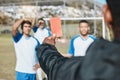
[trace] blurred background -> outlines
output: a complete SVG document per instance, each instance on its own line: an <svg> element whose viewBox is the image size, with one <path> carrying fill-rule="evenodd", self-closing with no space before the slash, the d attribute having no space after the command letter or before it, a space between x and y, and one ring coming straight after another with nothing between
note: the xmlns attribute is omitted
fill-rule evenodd
<svg viewBox="0 0 120 80"><path fill-rule="evenodd" d="M15 22L17 20L23 18L37 18L36 20L41 17L45 18L46 24L49 28L50 24L49 22L50 18L51 18L59 16L61 18L61 22L63 34L64 43L57 43L56 46L58 49L62 54L66 54L68 49L69 43L69 41L74 35L79 34L78 28L78 24L81 19L84 19L89 21L91 29L90 32L92 34L99 38L100 37L102 37L106 39L111 40L113 36L112 35L112 31L105 27L107 25L105 25L102 13L102 7L105 3L105 0L0 0L0 80L15 80L15 69L14 71L16 59L15 56L14 48L11 34L12 26Z"/></svg>
<svg viewBox="0 0 120 80"><path fill-rule="evenodd" d="M105 35L108 35L105 30L104 25L105 27L104 21L102 15L102 7L105 2L104 0L68 0L70 1L66 0L0 0L0 34L4 34L11 33L11 27L16 20L22 18L38 18L43 17L46 21L47 26L49 27L49 20L50 18L58 16L61 17L63 30L64 35L65 39L66 37L69 38L74 35L78 33L76 29L77 29L78 25L78 23L81 19L85 19L89 21L91 26L91 33L97 36L103 36L105 39ZM67 29L67 33L66 31ZM72 34L69 34L70 33Z"/></svg>

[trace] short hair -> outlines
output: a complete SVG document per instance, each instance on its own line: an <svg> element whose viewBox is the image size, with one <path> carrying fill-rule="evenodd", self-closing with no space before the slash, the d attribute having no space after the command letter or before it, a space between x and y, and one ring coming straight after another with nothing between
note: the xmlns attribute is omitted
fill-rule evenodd
<svg viewBox="0 0 120 80"><path fill-rule="evenodd" d="M21 28L23 31L23 25L26 24L32 25L32 23L31 22L27 20L28 21L23 21L21 24Z"/></svg>
<svg viewBox="0 0 120 80"><path fill-rule="evenodd" d="M89 22L86 20L80 20L79 24L82 23L87 23L89 26Z"/></svg>
<svg viewBox="0 0 120 80"><path fill-rule="evenodd" d="M44 19L42 18L38 18L38 22L40 20L44 21L44 26L45 24L44 29L46 26L46 24Z"/></svg>
<svg viewBox="0 0 120 80"><path fill-rule="evenodd" d="M45 22L46 21L42 18L38 18L38 21L41 20Z"/></svg>
<svg viewBox="0 0 120 80"><path fill-rule="evenodd" d="M115 27L116 27L120 26L120 0L106 0L106 1L111 12L112 18L113 20L111 24Z"/></svg>

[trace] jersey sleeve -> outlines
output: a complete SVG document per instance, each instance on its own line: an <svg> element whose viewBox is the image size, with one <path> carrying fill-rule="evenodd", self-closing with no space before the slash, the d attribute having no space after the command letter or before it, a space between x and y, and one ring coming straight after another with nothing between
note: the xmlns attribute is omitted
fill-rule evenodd
<svg viewBox="0 0 120 80"><path fill-rule="evenodd" d="M51 36L52 35L51 32L49 28L45 28L48 30L48 36Z"/></svg>
<svg viewBox="0 0 120 80"><path fill-rule="evenodd" d="M40 45L39 41L35 38L37 42L37 44L35 50L37 51ZM37 64L38 63L38 59L37 52L35 56L36 56L35 60Z"/></svg>
<svg viewBox="0 0 120 80"><path fill-rule="evenodd" d="M90 35L88 36L94 40L96 40L96 36Z"/></svg>
<svg viewBox="0 0 120 80"><path fill-rule="evenodd" d="M74 43L73 45L74 40L72 39L71 38L70 45L68 50L68 54L71 54L73 57L74 53Z"/></svg>
<svg viewBox="0 0 120 80"><path fill-rule="evenodd" d="M16 33L16 36L13 36L13 33L12 35L13 41L17 43L20 39L21 39L22 35L19 31Z"/></svg>
<svg viewBox="0 0 120 80"><path fill-rule="evenodd" d="M36 38L35 38L37 42L36 48L35 48L37 52L38 47L39 49L40 43Z"/></svg>
<svg viewBox="0 0 120 80"><path fill-rule="evenodd" d="M35 33L37 31L38 27L36 26L33 27L33 32Z"/></svg>

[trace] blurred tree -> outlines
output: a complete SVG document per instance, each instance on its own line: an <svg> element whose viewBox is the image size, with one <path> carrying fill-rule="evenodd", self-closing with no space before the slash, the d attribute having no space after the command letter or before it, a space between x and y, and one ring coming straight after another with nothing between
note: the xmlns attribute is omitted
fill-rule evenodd
<svg viewBox="0 0 120 80"><path fill-rule="evenodd" d="M5 13L0 12L0 25L12 25L13 21L13 18L7 16L3 14Z"/></svg>

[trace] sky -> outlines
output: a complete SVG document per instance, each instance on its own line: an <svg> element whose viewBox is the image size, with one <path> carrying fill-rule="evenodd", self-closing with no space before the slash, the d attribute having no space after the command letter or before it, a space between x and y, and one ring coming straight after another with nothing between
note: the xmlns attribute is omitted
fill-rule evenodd
<svg viewBox="0 0 120 80"><path fill-rule="evenodd" d="M107 3L106 2L106 0L94 0L103 4Z"/></svg>

